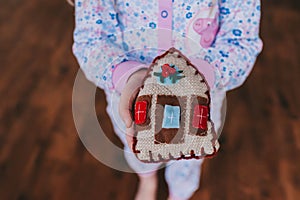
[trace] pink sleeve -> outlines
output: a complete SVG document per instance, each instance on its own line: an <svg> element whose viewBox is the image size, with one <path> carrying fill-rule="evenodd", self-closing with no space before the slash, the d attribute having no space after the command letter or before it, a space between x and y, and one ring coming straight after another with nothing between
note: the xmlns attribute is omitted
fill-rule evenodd
<svg viewBox="0 0 300 200"><path fill-rule="evenodd" d="M128 79L132 74L140 69L144 68L148 68L148 66L142 63L135 61L125 61L127 62L123 62L117 65L113 72L112 76L112 80L114 88L117 92L121 93L121 92L125 85Z"/></svg>
<svg viewBox="0 0 300 200"><path fill-rule="evenodd" d="M208 84L211 89L214 87L215 79L215 72L213 66L204 60L195 58L190 58L192 64L195 65L200 73L203 74Z"/></svg>
<svg viewBox="0 0 300 200"><path fill-rule="evenodd" d="M144 68L148 68L148 66L142 63L135 61L127 61L117 65L114 71L113 70L112 79L113 85L115 90L120 93L124 87L128 79L132 74L140 69ZM215 79L214 70L212 66L207 62L201 59L191 58L191 62L197 67L198 71L202 73L206 79L210 88L213 88Z"/></svg>

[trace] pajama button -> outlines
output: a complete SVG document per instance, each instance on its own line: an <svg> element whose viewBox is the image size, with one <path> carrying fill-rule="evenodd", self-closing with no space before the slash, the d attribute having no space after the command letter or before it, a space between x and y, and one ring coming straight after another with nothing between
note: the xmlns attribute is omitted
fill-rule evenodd
<svg viewBox="0 0 300 200"><path fill-rule="evenodd" d="M167 18L168 16L168 12L165 10L164 9L161 13L161 17L163 18Z"/></svg>

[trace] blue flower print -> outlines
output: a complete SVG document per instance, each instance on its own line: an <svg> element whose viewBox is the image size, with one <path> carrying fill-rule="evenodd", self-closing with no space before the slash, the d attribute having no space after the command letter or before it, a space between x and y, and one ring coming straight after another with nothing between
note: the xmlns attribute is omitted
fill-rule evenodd
<svg viewBox="0 0 300 200"><path fill-rule="evenodd" d="M204 60L208 62L209 63L213 62L212 61L212 58L210 56L206 55L204 58Z"/></svg>
<svg viewBox="0 0 300 200"><path fill-rule="evenodd" d="M145 59L145 58L142 54L140 57L140 60L144 61Z"/></svg>
<svg viewBox="0 0 300 200"><path fill-rule="evenodd" d="M113 34L111 34L107 36L108 38L111 42L115 42L117 39L115 35Z"/></svg>
<svg viewBox="0 0 300 200"><path fill-rule="evenodd" d="M230 10L228 8L222 7L220 9L220 13L225 15L230 14Z"/></svg>
<svg viewBox="0 0 300 200"><path fill-rule="evenodd" d="M228 39L228 43L233 44L238 46L239 45L239 41L236 39L230 39L232 38Z"/></svg>
<svg viewBox="0 0 300 200"><path fill-rule="evenodd" d="M189 11L186 15L186 18L189 19L192 17L192 13L190 12Z"/></svg>
<svg viewBox="0 0 300 200"><path fill-rule="evenodd" d="M98 24L102 24L102 20L100 19L99 19L95 22Z"/></svg>
<svg viewBox="0 0 300 200"><path fill-rule="evenodd" d="M238 29L235 29L232 31L235 36L241 36L242 35L242 31Z"/></svg>
<svg viewBox="0 0 300 200"><path fill-rule="evenodd" d="M113 13L109 13L110 16L113 21L115 18L115 14Z"/></svg>
<svg viewBox="0 0 300 200"><path fill-rule="evenodd" d="M228 52L227 53L221 50L218 52L220 53L222 57L229 57Z"/></svg>
<svg viewBox="0 0 300 200"><path fill-rule="evenodd" d="M149 23L149 27L151 27L153 29L157 28L156 27L156 23L152 22Z"/></svg>

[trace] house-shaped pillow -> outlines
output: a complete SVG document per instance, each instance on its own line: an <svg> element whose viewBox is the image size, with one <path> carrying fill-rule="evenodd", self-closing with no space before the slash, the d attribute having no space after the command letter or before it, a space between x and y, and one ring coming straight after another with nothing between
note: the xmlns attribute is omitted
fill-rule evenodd
<svg viewBox="0 0 300 200"><path fill-rule="evenodd" d="M135 102L133 114L135 124L136 134L134 140L133 150L139 160L146 162L156 162L180 159L201 158L215 154L219 147L215 130L212 122L210 118L210 98L209 87L204 77L190 61L177 49L171 48L162 55L155 58L151 65L145 78L143 86L141 87Z"/></svg>

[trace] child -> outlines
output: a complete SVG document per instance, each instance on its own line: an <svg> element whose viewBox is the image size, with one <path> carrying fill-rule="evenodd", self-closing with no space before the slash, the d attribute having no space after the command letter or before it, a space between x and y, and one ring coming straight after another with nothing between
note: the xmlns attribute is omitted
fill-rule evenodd
<svg viewBox="0 0 300 200"><path fill-rule="evenodd" d="M211 90L211 115L216 129L220 133L221 119L221 107L225 96L225 92L241 85L249 74L254 64L256 58L262 48L262 43L259 37L260 5L260 0L242 0L238 1L226 0L141 0L134 1L123 0L76 0L75 5L76 26L74 33L74 42L73 51L79 63L87 78L105 91L108 104L107 110L112 120L116 134L120 137L125 147L125 156L130 166L139 174L140 184L136 199L155 199L157 181L155 172L161 164L145 164L137 160L131 151L132 135L134 131L131 127L133 122L130 116L132 102L142 81L150 62L158 55L170 47L175 47L181 51L199 68L205 71L204 75L213 73L215 78ZM185 160L168 162L166 170L166 178L169 188L169 199L189 199L198 187L202 160Z"/></svg>

